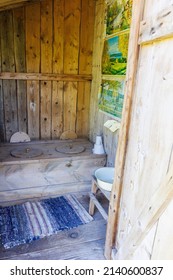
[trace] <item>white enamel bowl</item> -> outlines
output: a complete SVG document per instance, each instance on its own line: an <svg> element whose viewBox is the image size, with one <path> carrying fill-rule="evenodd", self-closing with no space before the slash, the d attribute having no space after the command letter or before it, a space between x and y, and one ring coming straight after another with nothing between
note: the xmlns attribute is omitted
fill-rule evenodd
<svg viewBox="0 0 173 280"><path fill-rule="evenodd" d="M101 188L107 191L111 191L114 178L114 176L115 168L111 167L102 167L104 168L100 168L95 171L95 176L97 180L98 184L100 187Z"/></svg>

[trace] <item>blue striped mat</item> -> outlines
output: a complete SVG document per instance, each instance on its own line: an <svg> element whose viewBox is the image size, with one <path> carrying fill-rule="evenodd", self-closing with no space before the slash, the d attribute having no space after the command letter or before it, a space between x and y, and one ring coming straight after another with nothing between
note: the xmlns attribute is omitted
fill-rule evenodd
<svg viewBox="0 0 173 280"><path fill-rule="evenodd" d="M0 241L2 245L7 249L21 244L28 243L35 240L57 233L59 231L67 230L92 221L92 218L78 201L74 195L67 195L54 198L47 199L39 201L28 202L18 205L11 206L5 207L0 207Z"/></svg>

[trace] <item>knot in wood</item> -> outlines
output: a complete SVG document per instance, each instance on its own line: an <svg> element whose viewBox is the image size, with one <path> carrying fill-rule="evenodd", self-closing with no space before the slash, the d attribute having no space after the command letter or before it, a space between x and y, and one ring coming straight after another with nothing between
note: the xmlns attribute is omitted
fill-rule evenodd
<svg viewBox="0 0 173 280"><path fill-rule="evenodd" d="M71 232L73 233L69 234L69 237L73 239L79 238L78 237L78 233L76 232Z"/></svg>

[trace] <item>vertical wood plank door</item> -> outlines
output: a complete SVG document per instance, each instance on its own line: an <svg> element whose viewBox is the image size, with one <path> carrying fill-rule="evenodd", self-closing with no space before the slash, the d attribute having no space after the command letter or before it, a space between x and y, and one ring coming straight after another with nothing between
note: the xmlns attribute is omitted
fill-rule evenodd
<svg viewBox="0 0 173 280"><path fill-rule="evenodd" d="M127 133L127 146L123 171L121 174L117 173L118 168L117 165L115 173L118 178L122 183L121 197L119 205L115 208L115 204L111 205L112 209L110 216L113 215L113 210L118 209L117 227L115 233L115 247L118 252L112 251L112 257L116 259L167 259L173 255L173 249L168 250L161 249L167 247L172 238L169 234L165 234L169 240L166 240L164 234L165 228L173 227L173 222L171 216L172 203L170 204L173 199L172 195L173 191L171 182L172 178L173 146L172 140L173 122L173 112L172 108L173 98L172 92L173 82L172 78L173 68L172 57L173 41L172 30L170 33L170 17L172 10L173 1L168 0L162 1L152 0L154 1L146 0L145 3L143 17L140 24L139 39L140 48L139 57L137 65L137 72L133 90L132 108L129 121L130 123ZM116 200L116 184L113 190ZM123 114L129 109L125 106ZM119 143L123 141L120 134ZM138 1L133 2L140 5ZM127 89L129 81L127 79ZM158 248L158 240L160 244ZM132 18L136 16L135 13Z"/></svg>

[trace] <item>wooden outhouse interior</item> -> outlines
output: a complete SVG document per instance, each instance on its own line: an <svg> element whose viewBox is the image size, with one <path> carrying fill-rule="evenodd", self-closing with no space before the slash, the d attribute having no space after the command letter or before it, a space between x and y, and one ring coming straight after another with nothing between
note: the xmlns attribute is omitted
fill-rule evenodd
<svg viewBox="0 0 173 280"><path fill-rule="evenodd" d="M172 170L173 93L173 65L172 61L173 35L171 22L173 21L173 0L133 0L132 15L124 93L124 100L120 129L113 132L103 124L115 118L99 110L98 99L102 82L102 56L104 44L106 13L107 4L122 0L37 0L33 1L21 0L1 0L0 5L0 150L1 166L0 199L1 205L24 200L31 199L34 191L33 198L65 193L75 192L88 211L89 203L88 194L91 190L91 173L100 166L115 167L115 175L109 201L100 193L100 202L108 213L108 221L104 220L96 208L93 222L76 230L75 235L72 230L67 234L62 232L57 239L53 236L45 241L36 241L35 245L19 247L15 250L4 250L0 248L0 259L105 259L173 259L173 251L170 245L173 233L172 204L173 191ZM21 162L13 160L9 164L9 144L11 136L18 131L26 132L31 139L31 145L36 142L37 148L48 144L53 145L62 139L62 135L77 136L76 145L85 145L84 156L68 158L66 155L55 164L54 154L50 155L50 160L54 163L48 163L47 155L30 169L27 162L24 176L29 170L31 176L37 176L35 171L48 167L51 173L56 164L57 169L50 175L55 177L58 170L61 183L57 184L46 177L47 185L32 185L32 190L27 187L18 187L22 181L17 170L25 168ZM97 135L102 135L105 155L93 155L92 150ZM75 169L75 177L66 176L65 169ZM8 181L14 180L14 191ZM5 189L2 182L8 183ZM8 177L7 181L3 177Z"/></svg>
<svg viewBox="0 0 173 280"><path fill-rule="evenodd" d="M99 84L97 76L94 83L92 72L96 73L99 67L101 44L95 40L101 33L99 25L96 28L96 34L94 35L94 27L96 15L95 7L97 1L82 1L78 0L72 1L62 1L3 1L2 6L9 2L21 6L18 2L30 2L29 5L7 10L1 12L1 71L5 73L1 82L1 116L0 120L1 134L1 142L8 142L12 134L18 131L27 132L32 140L45 140L58 139L64 131L74 131L78 137L86 137L94 142L97 134L103 135L104 123L108 118L103 114L98 113L98 89L95 89L95 82ZM104 139L106 151L109 156L108 163L109 167L114 165L115 152L117 143L117 137L105 129L105 135ZM93 48L95 48L96 57L93 54ZM99 21L105 20L100 17ZM6 9L1 6L1 10ZM92 79L93 84L91 89Z"/></svg>

